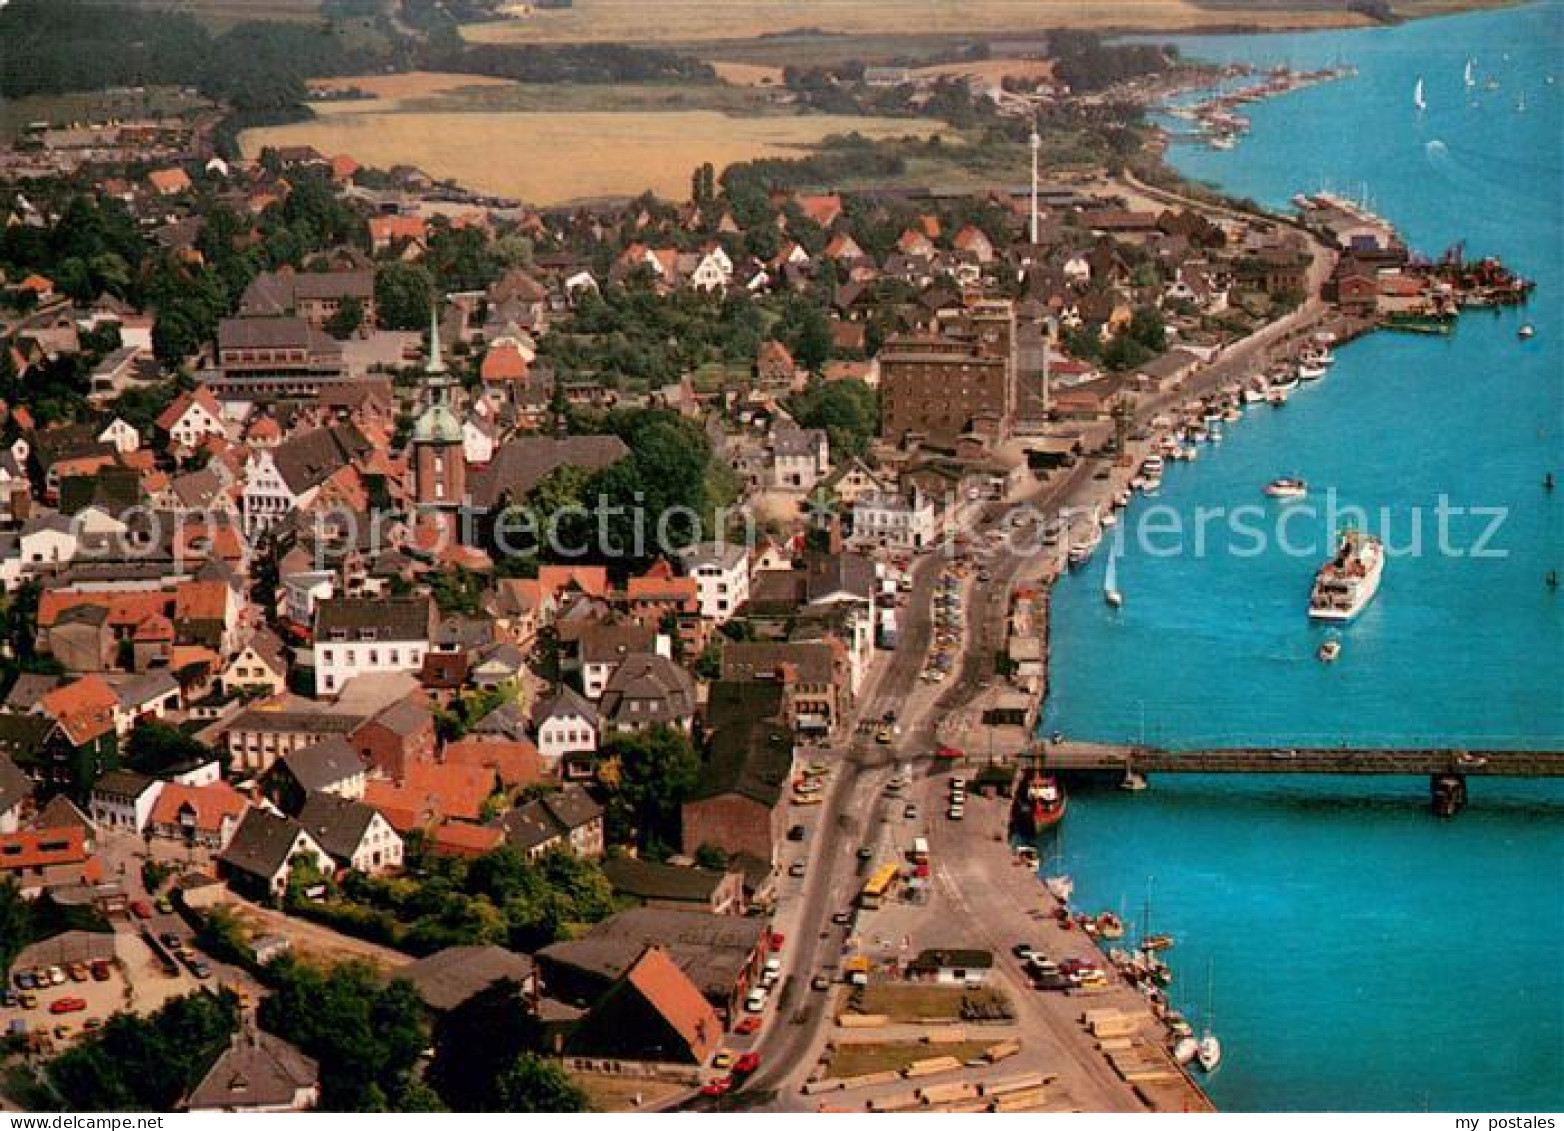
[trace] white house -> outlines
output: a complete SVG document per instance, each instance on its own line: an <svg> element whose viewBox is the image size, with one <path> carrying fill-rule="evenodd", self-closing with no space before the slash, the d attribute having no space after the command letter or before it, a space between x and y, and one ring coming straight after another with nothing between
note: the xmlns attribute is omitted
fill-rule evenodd
<svg viewBox="0 0 1564 1131"><path fill-rule="evenodd" d="M67 563L74 559L78 548L78 533L75 523L66 516L55 514L36 517L25 524L19 538L18 550L23 568Z"/></svg>
<svg viewBox="0 0 1564 1131"><path fill-rule="evenodd" d="M137 429L116 415L98 434L96 438L99 442L113 445L118 452L126 454L136 451L140 446L140 434Z"/></svg>
<svg viewBox="0 0 1564 1131"><path fill-rule="evenodd" d="M89 801L89 815L101 830L110 830L136 834L145 828L164 785L162 781L141 774L123 770L112 770L100 776L91 789Z"/></svg>
<svg viewBox="0 0 1564 1131"><path fill-rule="evenodd" d="M936 538L937 521L933 501L915 490L910 497L894 493L872 493L862 496L852 506L852 543L862 546L881 546L898 551L916 553L932 546Z"/></svg>
<svg viewBox="0 0 1564 1131"><path fill-rule="evenodd" d="M283 611L285 616L295 624L306 625L312 623L317 605L335 594L336 576L332 571L312 571L285 575L280 579L283 592Z"/></svg>
<svg viewBox="0 0 1564 1131"><path fill-rule="evenodd" d="M535 731L535 743L545 765L551 772L557 769L562 759L569 754L592 753L597 749L599 717L595 705L567 686L562 686L554 694L540 701L534 711L532 719Z"/></svg>
<svg viewBox="0 0 1564 1131"><path fill-rule="evenodd" d="M294 867L303 862L311 862L321 875L330 876L338 869L331 856L300 822L265 808L255 807L246 811L241 822L218 859L224 873L234 883L277 899L285 893Z"/></svg>
<svg viewBox="0 0 1564 1131"><path fill-rule="evenodd" d="M432 606L426 597L385 599L335 598L320 602L316 609L313 648L316 696L336 695L348 680L366 674L393 672L419 672L430 647L433 618Z"/></svg>
<svg viewBox="0 0 1564 1131"><path fill-rule="evenodd" d="M719 624L727 622L749 600L750 584L747 553L742 545L723 543L703 543L681 552L681 559L687 575L695 578L701 615Z"/></svg>
<svg viewBox="0 0 1564 1131"><path fill-rule="evenodd" d="M327 793L313 793L307 798L299 815L299 824L329 854L339 869L350 869L369 876L401 867L403 859L403 840L385 818L374 808L361 802Z"/></svg>
<svg viewBox="0 0 1564 1131"><path fill-rule="evenodd" d="M221 407L211 392L203 386L191 393L181 394L158 419L157 426L168 434L174 447L193 450L208 436L220 438L226 436Z"/></svg>
<svg viewBox="0 0 1564 1131"><path fill-rule="evenodd" d="M723 248L717 244L711 244L705 250L689 277L689 285L695 289L707 292L726 288L732 280L734 268L732 261Z"/></svg>
<svg viewBox="0 0 1564 1131"><path fill-rule="evenodd" d="M776 489L793 492L808 492L829 473L830 468L828 436L824 429L803 429L785 422L774 429L771 437L772 483Z"/></svg>

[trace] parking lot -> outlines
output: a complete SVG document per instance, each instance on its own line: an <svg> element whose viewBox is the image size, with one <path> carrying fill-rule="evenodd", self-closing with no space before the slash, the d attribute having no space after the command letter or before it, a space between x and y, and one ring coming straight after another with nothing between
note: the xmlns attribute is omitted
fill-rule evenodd
<svg viewBox="0 0 1564 1131"><path fill-rule="evenodd" d="M0 1001L0 1032L27 1035L35 1051L45 1055L57 1053L84 1034L96 1029L116 1012L127 1011L143 1014L153 1012L171 999L194 991L203 985L182 962L172 974L152 947L141 936L142 920L133 918L117 923L113 933L71 931L22 950L8 974L4 997ZM156 914L144 923L155 935L171 931L188 944L189 929L175 914Z"/></svg>

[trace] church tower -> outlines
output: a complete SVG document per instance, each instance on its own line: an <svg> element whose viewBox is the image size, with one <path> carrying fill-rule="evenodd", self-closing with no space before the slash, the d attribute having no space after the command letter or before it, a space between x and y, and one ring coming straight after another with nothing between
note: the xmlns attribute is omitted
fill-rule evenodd
<svg viewBox="0 0 1564 1131"><path fill-rule="evenodd" d="M412 435L414 482L414 499L420 511L446 515L448 533L454 536L457 532L454 520L466 496L466 471L462 424L452 405L454 383L443 360L437 314L432 308L429 357L425 368L424 389L427 403L415 423Z"/></svg>

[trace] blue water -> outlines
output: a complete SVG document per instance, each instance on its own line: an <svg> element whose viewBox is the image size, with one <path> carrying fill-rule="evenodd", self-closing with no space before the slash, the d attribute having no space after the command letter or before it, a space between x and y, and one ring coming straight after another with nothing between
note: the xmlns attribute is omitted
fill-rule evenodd
<svg viewBox="0 0 1564 1131"><path fill-rule="evenodd" d="M1285 409L1254 408L1196 463L1171 465L1159 500L1137 503L1129 528L1143 532L1154 503L1190 531L1173 557L1168 534L1126 538L1117 574L1127 604L1115 613L1100 598L1106 554L1060 586L1054 603L1052 691L1043 726L1081 738L1145 740L1176 747L1248 743L1442 744L1564 748L1564 595L1543 585L1549 570L1564 572L1564 490L1543 492L1544 473L1564 478L1564 3L1551 2L1369 31L1182 40L1189 55L1308 67L1350 62L1359 76L1246 108L1254 128L1232 152L1177 145L1171 159L1186 174L1280 209L1299 191L1364 192L1415 248L1433 254L1464 238L1470 255L1493 254L1540 284L1526 311L1467 315L1449 340L1378 334L1341 349L1329 377L1296 393ZM1474 781L1472 808L1449 823L1428 817L1426 780L1161 779L1145 795L1083 794L1072 806L1064 854L1082 905L1138 911L1151 875L1155 928L1176 934L1180 998L1197 1015L1205 1008L1207 962L1214 964L1216 1024L1228 1051L1210 1092L1226 1109L1474 1109L1564 1108L1564 786ZM1343 658L1328 667L1313 658L1324 631L1303 615L1309 583L1334 529L1325 491L1385 536L1393 554L1377 601L1341 635ZM1316 512L1301 507L1286 529L1303 551L1246 553L1254 539L1233 533L1220 513L1248 505L1247 527L1273 530L1280 507L1261 498L1260 486L1282 473L1307 478ZM1460 77L1467 57L1502 88L1468 97ZM1438 509L1483 508L1448 520L1441 553ZM1418 116L1411 91L1422 75L1430 108ZM1539 329L1529 344L1515 336L1523 318ZM1483 546L1494 508L1504 519ZM1421 521L1422 550L1406 553ZM1206 511L1204 551L1193 542Z"/></svg>

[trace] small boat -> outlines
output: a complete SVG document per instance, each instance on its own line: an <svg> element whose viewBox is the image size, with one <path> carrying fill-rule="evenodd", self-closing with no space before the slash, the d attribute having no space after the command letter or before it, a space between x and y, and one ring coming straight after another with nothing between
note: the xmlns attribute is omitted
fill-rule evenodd
<svg viewBox="0 0 1564 1131"><path fill-rule="evenodd" d="M1280 477L1268 483L1264 489L1264 493L1269 497L1283 499L1293 499L1307 497L1307 483L1303 479L1288 477Z"/></svg>
<svg viewBox="0 0 1564 1131"><path fill-rule="evenodd" d="M1129 770L1119 784L1120 789L1129 792L1140 792L1149 788L1145 776Z"/></svg>
<svg viewBox="0 0 1564 1131"><path fill-rule="evenodd" d="M1321 644L1317 652L1317 656L1320 661L1326 663L1334 662L1340 655L1342 647L1339 641L1333 640L1327 640Z"/></svg>
<svg viewBox="0 0 1564 1131"><path fill-rule="evenodd" d="M1519 338L1523 340L1529 339L1535 336L1536 331L1534 326L1529 321L1521 325L1517 332Z"/></svg>
<svg viewBox="0 0 1564 1131"><path fill-rule="evenodd" d="M1420 113L1426 111L1427 107L1425 92L1424 82L1421 76L1417 80L1414 88L1413 101L1415 109Z"/></svg>
<svg viewBox="0 0 1564 1131"><path fill-rule="evenodd" d="M1039 856L1035 848L1028 846L1020 846L1014 849L1014 855L1017 862L1035 868L1039 862Z"/></svg>
<svg viewBox="0 0 1564 1131"><path fill-rule="evenodd" d="M1067 875L1057 875L1044 878L1044 885L1049 894L1062 903L1067 903L1073 894L1073 880Z"/></svg>
<svg viewBox="0 0 1564 1131"><path fill-rule="evenodd" d="M1193 1029L1183 1014L1173 1009L1165 1015L1164 1020L1171 1035L1177 1038L1193 1037Z"/></svg>
<svg viewBox="0 0 1564 1131"><path fill-rule="evenodd" d="M1151 953L1171 948L1175 942L1171 936L1164 934L1153 934L1148 936L1141 942L1141 949L1146 952Z"/></svg>
<svg viewBox="0 0 1564 1131"><path fill-rule="evenodd" d="M1104 581L1104 598L1107 605L1112 608L1121 608L1123 604L1123 595L1118 587L1116 578L1117 548L1110 554Z"/></svg>
<svg viewBox="0 0 1564 1131"><path fill-rule="evenodd" d="M1242 418L1242 411L1236 405L1224 410L1223 417L1224 422L1230 423L1239 422Z"/></svg>
<svg viewBox="0 0 1564 1131"><path fill-rule="evenodd" d="M1285 405L1289 398L1289 394L1287 390L1278 388L1274 388L1269 391L1267 397L1268 403L1274 407L1280 407Z"/></svg>
<svg viewBox="0 0 1564 1131"><path fill-rule="evenodd" d="M1212 1033L1207 1031L1199 1041L1197 1057L1200 1068L1207 1073L1214 1072L1221 1062L1222 1056L1222 1049L1219 1039Z"/></svg>
<svg viewBox="0 0 1564 1131"><path fill-rule="evenodd" d="M1301 361L1297 367L1297 375L1301 381L1316 381L1326 376L1327 370L1324 365L1312 364L1306 361Z"/></svg>
<svg viewBox="0 0 1564 1131"><path fill-rule="evenodd" d="M1244 404L1257 404L1266 400L1266 391L1263 386L1252 384L1245 387L1241 395Z"/></svg>
<svg viewBox="0 0 1564 1131"><path fill-rule="evenodd" d="M1199 1042L1192 1036L1183 1036L1177 1040L1173 1048L1174 1059L1181 1065L1188 1065L1197 1058L1200 1046Z"/></svg>
<svg viewBox="0 0 1564 1131"><path fill-rule="evenodd" d="M1104 912L1097 917L1096 924L1097 931L1102 938L1112 940L1122 938L1124 934L1124 926L1122 920L1112 912Z"/></svg>

